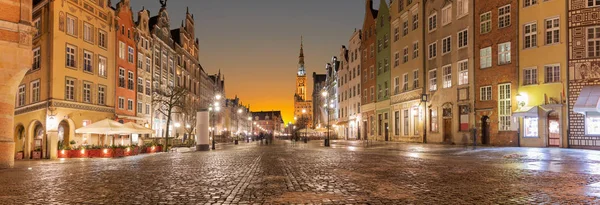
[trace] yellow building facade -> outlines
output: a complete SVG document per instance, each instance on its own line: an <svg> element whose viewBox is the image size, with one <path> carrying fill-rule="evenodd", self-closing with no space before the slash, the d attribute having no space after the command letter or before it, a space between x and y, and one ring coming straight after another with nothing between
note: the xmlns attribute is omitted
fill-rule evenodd
<svg viewBox="0 0 600 205"><path fill-rule="evenodd" d="M520 146L535 147L567 147L567 107L566 103L567 69L567 27L566 5L564 1L522 1L519 8L519 83L517 99L518 109L512 116L518 117L520 125L519 130Z"/></svg>
<svg viewBox="0 0 600 205"><path fill-rule="evenodd" d="M115 79L114 44L115 40L114 25L114 11L107 5L107 1L100 0L96 1L55 1L45 0L33 5L33 25L38 29L33 38L33 62L32 67L23 78L16 94L15 117L15 153L22 153L23 158L57 158L57 150L61 147L110 143L104 136L74 134L76 129L107 118L114 118L114 89ZM70 145L70 141L76 144Z"/></svg>

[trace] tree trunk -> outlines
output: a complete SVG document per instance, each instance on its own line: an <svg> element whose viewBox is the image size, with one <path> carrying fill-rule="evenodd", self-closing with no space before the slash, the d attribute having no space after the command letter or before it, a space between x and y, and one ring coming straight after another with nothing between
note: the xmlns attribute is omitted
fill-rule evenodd
<svg viewBox="0 0 600 205"><path fill-rule="evenodd" d="M163 150L165 151L163 152L168 152L169 136L169 127L171 120L171 109L169 109L167 119L166 129L165 134L165 143L164 147L165 146Z"/></svg>

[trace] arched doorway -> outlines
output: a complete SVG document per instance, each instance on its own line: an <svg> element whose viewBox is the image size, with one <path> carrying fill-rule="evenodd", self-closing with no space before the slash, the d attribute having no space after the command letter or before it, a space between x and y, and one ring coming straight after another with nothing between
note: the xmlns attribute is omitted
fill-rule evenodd
<svg viewBox="0 0 600 205"><path fill-rule="evenodd" d="M558 112L554 111L550 111L548 115L548 146L551 147L559 147L560 145L560 122Z"/></svg>
<svg viewBox="0 0 600 205"><path fill-rule="evenodd" d="M32 150L31 157L33 159L41 159L43 156L42 152L43 153L48 150L47 149L47 143L44 142L44 136L45 134L44 129L41 123L37 122L36 122L33 133L31 145L31 152ZM48 154L50 153L45 153Z"/></svg>
<svg viewBox="0 0 600 205"><path fill-rule="evenodd" d="M482 135L481 136L482 144L489 144L490 142L490 128L489 117L487 116L483 116L481 119L481 131Z"/></svg>
<svg viewBox="0 0 600 205"><path fill-rule="evenodd" d="M70 127L68 122L64 120L60 122L58 128L58 150L62 150L63 148L70 147L70 140L71 142L70 133Z"/></svg>
<svg viewBox="0 0 600 205"><path fill-rule="evenodd" d="M21 124L20 124L16 126L14 135L15 149L15 158L18 159L23 159L24 157L25 141L25 129L23 125Z"/></svg>

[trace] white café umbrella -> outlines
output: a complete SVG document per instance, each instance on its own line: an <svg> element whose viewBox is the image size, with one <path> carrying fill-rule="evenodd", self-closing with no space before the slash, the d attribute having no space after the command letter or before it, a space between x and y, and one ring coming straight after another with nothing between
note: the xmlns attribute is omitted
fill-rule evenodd
<svg viewBox="0 0 600 205"><path fill-rule="evenodd" d="M102 134L107 135L122 134L128 134L137 133L137 130L126 126L116 121L109 119L105 119L100 121L99 121L81 128L76 129L74 133L81 134Z"/></svg>
<svg viewBox="0 0 600 205"><path fill-rule="evenodd" d="M131 134L151 134L155 131L154 130L147 128L141 125L137 124L133 122L129 122L124 124L123 125L129 128L135 129L137 131L134 133Z"/></svg>

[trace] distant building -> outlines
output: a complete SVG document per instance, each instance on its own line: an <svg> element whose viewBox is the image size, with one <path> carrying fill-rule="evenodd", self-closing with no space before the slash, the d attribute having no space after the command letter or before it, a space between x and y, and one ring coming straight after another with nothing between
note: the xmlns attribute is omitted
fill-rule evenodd
<svg viewBox="0 0 600 205"><path fill-rule="evenodd" d="M326 74L317 74L313 71L313 91L312 95L313 111L313 121L312 126L316 128L319 124L323 124L326 123L327 118L322 108L324 103L325 103L322 94L323 88L325 87L326 79Z"/></svg>
<svg viewBox="0 0 600 205"><path fill-rule="evenodd" d="M261 133L279 135L283 133L284 123L280 111L261 111L257 112L251 112L253 123L252 132L255 136Z"/></svg>
<svg viewBox="0 0 600 205"><path fill-rule="evenodd" d="M375 69L376 62L375 55L375 45L377 37L375 29L376 25L376 19L378 14L378 10L373 9L373 0L366 0L365 11L365 16L362 31L361 51L362 55L361 60L361 65L363 77L361 81L362 96L361 109L362 128L365 139L375 139L375 127L376 129L375 110L376 95L375 86L377 85Z"/></svg>
<svg viewBox="0 0 600 205"><path fill-rule="evenodd" d="M361 87L361 53L360 49L361 39L361 30L357 30L355 29L349 41L348 46L348 73L347 82L344 83L348 85L347 88L349 93L347 98L348 106L346 113L349 121L348 132L348 139L361 139L360 126Z"/></svg>

